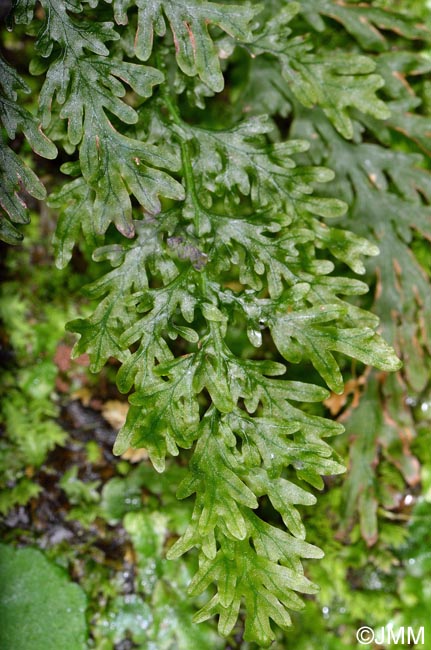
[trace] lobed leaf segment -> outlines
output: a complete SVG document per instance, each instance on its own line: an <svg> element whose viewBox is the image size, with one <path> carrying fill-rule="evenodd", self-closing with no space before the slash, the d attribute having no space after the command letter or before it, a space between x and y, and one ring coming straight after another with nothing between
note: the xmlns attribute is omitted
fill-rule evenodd
<svg viewBox="0 0 431 650"><path fill-rule="evenodd" d="M376 242L381 250L380 256L368 264L368 279L375 287L374 312L380 317L382 335L392 343L403 361L403 370L394 378L371 372L356 409L343 413L348 435L356 441L350 448L350 470L345 487L344 519L341 532L345 537L359 514L362 534L368 545L373 545L379 537L378 511L387 512L394 504L380 491L381 475L392 475L391 492L397 480L410 489L419 482L419 464L409 448L417 433L413 406L428 389L430 368L431 334L430 270L428 261L431 185L429 158L430 110L428 95L430 63L427 54L431 33L431 13L425 6L419 18L413 14L399 15L363 3L341 4L322 1L318 3L302 3L305 18L318 29L318 37L325 40L331 37L331 18L345 31L344 42L351 35L364 54L372 58L384 83L380 94L391 113L384 122L355 112L355 136L352 142L342 138L319 108L307 109L298 103L293 106L291 136L307 139L312 145L303 159L304 163L326 165L335 171L335 180L329 183L326 191L344 199L350 207L340 224Z"/></svg>
<svg viewBox="0 0 431 650"><path fill-rule="evenodd" d="M167 455L189 458L189 473L177 489L180 500L194 495L194 511L186 532L167 551L172 560L195 547L199 555L199 569L190 586L191 595L212 589L214 595L195 617L199 621L218 614L220 634L230 634L244 605L246 614L245 639L267 647L274 637L270 620L282 627L290 625L289 611L302 607L298 593L313 594L316 588L304 575L301 558L321 558L321 550L305 542L306 532L297 506L313 505L315 498L304 486L323 488L323 476L344 471L324 438L343 432L340 423L314 415L308 405L326 399L329 390L343 392L342 355L390 372L401 366L393 350L376 332L378 318L352 302L369 288L345 270L364 275L363 256L375 256L379 249L361 234L325 223L346 213L346 203L316 187L338 181L327 165L314 165L315 145L311 131L300 132L310 110L320 135L356 152L352 140L366 120L392 119L386 103L377 95L385 76L372 58L348 50L320 51L312 29L323 32L327 15L343 24L360 42L375 38L373 22L416 39L419 31L400 16L361 5L360 9L327 1L259 5L170 0L91 2L42 0L35 16L33 2L16 0L14 18L37 32L32 72L43 77L39 106L43 129L72 158L61 170L75 176L48 199L59 215L55 244L58 267L66 266L82 230L95 259L112 267L86 290L96 306L91 316L70 322L69 329L80 335L74 354L88 353L95 373L113 356L121 363L117 379L119 390L130 394L129 416L114 446L118 455L130 447L145 447L156 470L163 472ZM216 123L197 110L209 96L220 112L225 78L238 62L249 69L242 100L227 97L225 113ZM298 137L281 138L270 115L293 112ZM269 504L285 526L267 522L260 505ZM295 363L311 375L310 382L295 380ZM236 345L240 332L247 331L249 348ZM14 121L31 138L24 119ZM38 198L43 189L32 176ZM7 187L9 195L16 184L14 176ZM13 81L4 96L12 97Z"/></svg>

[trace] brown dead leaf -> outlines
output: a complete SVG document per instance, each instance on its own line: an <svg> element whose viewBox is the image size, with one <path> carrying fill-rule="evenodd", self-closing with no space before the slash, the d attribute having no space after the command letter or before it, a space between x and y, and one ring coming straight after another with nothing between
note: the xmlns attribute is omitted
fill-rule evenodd
<svg viewBox="0 0 431 650"><path fill-rule="evenodd" d="M105 420L115 429L120 429L125 423L127 415L129 408L129 403L117 400L109 400L103 404L102 409L102 414Z"/></svg>
<svg viewBox="0 0 431 650"><path fill-rule="evenodd" d="M148 452L145 448L137 449L129 448L121 456L122 459L127 460L132 463L137 463L143 460L148 459Z"/></svg>
<svg viewBox="0 0 431 650"><path fill-rule="evenodd" d="M71 353L72 355L72 346L62 343L60 343L57 347L54 357L54 362L58 368L60 372L67 372L72 367L72 362L80 366L86 367L90 364L89 354L83 354L76 358L72 360Z"/></svg>
<svg viewBox="0 0 431 650"><path fill-rule="evenodd" d="M84 353L74 359L73 360L74 363L80 366L84 367L88 367L90 364L90 358L88 354Z"/></svg>
<svg viewBox="0 0 431 650"><path fill-rule="evenodd" d="M92 394L90 390L86 387L83 387L73 392L71 396L73 400L77 400L81 401L82 405L86 407L90 406L90 403L92 399Z"/></svg>
<svg viewBox="0 0 431 650"><path fill-rule="evenodd" d="M325 406L329 409L332 416L338 416L346 404L350 395L353 395L349 410L355 408L359 405L360 397L362 392L361 388L365 385L367 377L371 368L367 368L363 374L357 378L353 378L345 383L343 394L332 393L324 402Z"/></svg>
<svg viewBox="0 0 431 650"><path fill-rule="evenodd" d="M71 352L72 348L68 345L60 343L57 347L54 357L54 362L58 368L61 372L65 372L70 369L71 363Z"/></svg>
<svg viewBox="0 0 431 650"><path fill-rule="evenodd" d="M68 394L70 390L70 386L68 382L63 379L58 375L57 376L55 380L55 387L57 392L62 393Z"/></svg>

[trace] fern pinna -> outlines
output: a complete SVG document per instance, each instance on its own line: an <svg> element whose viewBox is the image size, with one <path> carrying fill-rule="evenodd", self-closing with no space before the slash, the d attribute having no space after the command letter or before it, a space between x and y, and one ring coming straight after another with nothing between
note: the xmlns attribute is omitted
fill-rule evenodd
<svg viewBox="0 0 431 650"><path fill-rule="evenodd" d="M323 0L316 2L219 3L202 0L126 0L98 1L16 0L11 21L35 36L35 53L29 72L40 76L39 114L44 137L29 112L10 117L20 80L5 62L1 101L2 121L9 138L20 128L43 156L54 157L55 145L71 158L60 170L73 177L48 198L59 217L54 241L58 267L65 267L82 235L106 271L86 290L95 306L93 314L68 324L79 336L74 353L88 352L95 373L112 357L119 361L118 388L129 395L130 410L113 449L120 455L130 447L145 447L157 472L165 471L165 457L183 455L189 473L178 487L178 498L194 497L193 517L183 535L166 551L172 560L195 547L200 566L189 587L192 595L212 588L212 597L195 616L198 622L217 614L220 634L229 635L243 606L246 612L245 639L267 647L273 638L270 619L283 628L290 625L289 611L302 607L298 593L313 594L317 588L304 575L301 558L320 558L323 552L305 541L306 533L297 506L313 505L315 498L304 486L323 487L323 476L344 471L324 438L343 432L341 424L314 414L311 403L324 401L330 391L343 392L343 355L388 372L401 367L397 356L376 331L379 319L357 303L369 286L352 276L365 273L364 257L378 255L378 248L364 237L339 226L349 194L338 190L333 170L313 164L316 146L327 137L346 146L358 141L365 126L389 119L390 111L379 95L384 82L372 56L360 55L335 32L324 46L318 36L334 20L361 42L376 35L376 26L405 33L405 38L422 38L421 28L381 9ZM13 224L27 219L15 192L22 181L38 199L44 193L34 174L2 161L0 170L8 201L2 224L9 240L19 237ZM260 509L264 501L280 514L267 522ZM2 143L1 161L16 156ZM237 345L242 331L247 331L249 345ZM297 138L286 136L288 115ZM324 187L332 182L332 197Z"/></svg>

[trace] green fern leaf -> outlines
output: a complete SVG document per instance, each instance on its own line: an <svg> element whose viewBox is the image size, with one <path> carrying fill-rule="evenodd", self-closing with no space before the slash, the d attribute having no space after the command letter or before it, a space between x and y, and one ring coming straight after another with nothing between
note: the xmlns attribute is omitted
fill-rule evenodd
<svg viewBox="0 0 431 650"><path fill-rule="evenodd" d="M300 0L301 12L314 28L322 32L325 28L325 23L322 16L335 20L342 25L346 32L354 36L363 48L378 51L384 50L389 47L388 40L385 35L385 31L392 31L411 39L422 39L426 34L426 28L417 22L414 17L376 7L369 3L360 3L350 2L340 3L335 0Z"/></svg>
<svg viewBox="0 0 431 650"><path fill-rule="evenodd" d="M18 243L22 238L21 234L12 224L27 224L29 220L23 195L23 191L38 199L43 199L46 195L45 189L36 175L22 160L15 152L8 147L2 134L0 138L0 204L5 213L0 215L0 238L11 244ZM38 122L25 108L17 103L18 91L27 93L31 91L18 75L4 60L0 57L0 122L7 137L12 140L18 131L23 132L28 142L35 152L47 158L54 158L57 154L57 149L49 139L43 135Z"/></svg>
<svg viewBox="0 0 431 650"><path fill-rule="evenodd" d="M348 108L354 107L379 119L389 118L390 112L385 103L376 97L376 91L383 86L383 81L378 75L372 74L376 66L372 60L363 56L341 53L325 53L324 57L310 52L313 46L311 41L290 37L291 29L287 26L300 8L296 3L292 3L266 24L262 33L252 45L252 50L257 54L266 54L276 58L279 62L283 78L289 85L289 89L305 107L320 106L337 129L345 138L353 137L353 128Z"/></svg>
<svg viewBox="0 0 431 650"><path fill-rule="evenodd" d="M129 394L130 410L113 449L120 455L130 447L145 447L156 470L162 473L167 457L188 454L187 473L178 487L178 499L193 497L193 512L186 528L167 553L173 559L195 548L200 565L189 587L197 595L213 584L214 596L196 615L199 621L218 614L219 632L230 635L243 604L246 612L245 640L268 646L274 637L271 621L283 628L291 624L289 611L301 608L300 594L314 594L316 589L304 574L302 558L321 558L321 551L308 543L299 508L313 505L315 498L304 486L323 489L323 476L343 472L343 465L325 438L341 433L341 424L314 414L308 403L321 402L329 395L323 387L297 380L299 370L322 378L331 390L343 392L343 356L389 371L400 368L398 357L376 332L379 320L356 301L368 288L345 271L365 274L364 258L378 254L367 227L354 233L344 230L339 221L356 196L355 208L361 215L379 186L396 186L407 202L415 206L427 185L415 190L416 170L400 177L394 160L386 158L375 145L360 143L361 129L390 114L378 94L388 70L350 48L328 52L315 35L304 34L304 18L323 31L333 8L347 30L353 15L397 29L398 19L389 13L333 3L270 3L265 7L191 0L116 1L105 3L98 22L94 8L100 5L44 1L30 29L39 31L33 72L46 75L39 104L45 123L73 159L61 169L77 177L50 198L60 215L55 241L60 267L66 263L82 230L95 260L110 268L86 289L95 309L68 325L79 337L73 354L89 353L92 371L99 371L111 356L119 362L118 389ZM261 77L274 64L266 85L272 96L253 98L253 85L244 74L245 104L230 110L228 93L215 97L224 87L221 58L229 58L228 75L259 69ZM290 137L274 126L276 116L258 114L263 106L293 117ZM283 529L263 519L261 501L269 505ZM24 21L31 15L32 5L17 2L17 19ZM340 154L338 161L321 149L326 137ZM399 220L400 238L406 238L411 228ZM196 109L211 96L207 113ZM337 218L335 228L325 222Z"/></svg>
<svg viewBox="0 0 431 650"><path fill-rule="evenodd" d="M135 41L135 55L144 62L150 57L153 47L154 35L165 36L167 19L175 46L176 58L179 68L188 76L199 75L203 82L214 92L220 92L224 85L224 80L220 67L218 52L209 29L209 25L214 25L240 42L249 42L252 37L250 23L259 10L245 3L245 6L220 4L198 0L185 4L178 0L138 0L134 5L138 7L138 17ZM127 24L127 11L131 4L131 0L113 0L115 18L118 24Z"/></svg>

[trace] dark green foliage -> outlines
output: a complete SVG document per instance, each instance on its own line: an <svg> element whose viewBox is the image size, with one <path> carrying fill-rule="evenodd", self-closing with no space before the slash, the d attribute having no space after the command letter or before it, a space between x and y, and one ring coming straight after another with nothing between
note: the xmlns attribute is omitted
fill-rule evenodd
<svg viewBox="0 0 431 650"><path fill-rule="evenodd" d="M220 634L230 635L244 606L246 641L268 646L274 637L271 620L284 629L291 624L290 613L303 607L297 593L313 594L317 589L304 574L302 558L321 558L321 550L305 541L306 531L299 509L316 501L306 487L323 488L323 476L340 474L344 467L324 438L342 433L343 427L313 407L333 393L344 394L344 376L355 361L378 369L347 428L364 436L351 447L352 468L346 487L345 535L359 508L363 537L372 546L378 537L377 510L380 496L374 471L379 443L387 448L386 464L396 467L412 486L418 481L412 454L399 446L399 430L411 425L411 414L402 423L394 415L407 390L424 391L429 375L430 309L427 278L409 244L427 235L431 186L426 166L417 150L427 148L427 110L421 99L422 87L409 87L406 78L429 72L429 61L410 45L429 39L427 29L408 17L373 5L320 1L245 3L163 0L107 3L43 0L35 15L31 3L17 0L14 17L36 36L31 72L42 77L38 108L44 130L70 159L60 170L75 177L51 194L48 202L60 217L54 239L59 268L65 267L82 235L104 272L85 289L95 309L67 325L79 336L74 355L89 354L92 371L99 372L112 357L118 362L117 386L132 404L113 449L118 456L132 448L145 448L156 470L163 473L167 457L182 455L189 467L178 487L178 499L194 498L190 521L167 554L173 559L196 547L200 564L188 588L194 596L212 587L213 595L195 617L200 622L217 614ZM9 139L19 126L35 150L47 157L55 155L51 143L42 150L33 136L35 119L23 112L14 117L2 120ZM126 525L138 548L158 541L139 538L151 515L131 513ZM82 490L71 473L62 486L71 501L92 503L91 485ZM17 205L13 192L24 172L15 172L4 181L11 204ZM4 105L15 99L16 76L8 71ZM32 174L26 176L29 193L43 199L41 187ZM363 296L372 282L377 287L374 314ZM401 363L386 338L406 363L398 383L384 373L400 369ZM13 221L24 222L23 211L8 212ZM376 416L363 425L371 404ZM364 283L352 276L369 272Z"/></svg>
<svg viewBox="0 0 431 650"><path fill-rule="evenodd" d="M390 499L379 496L377 468L384 472L387 462L397 468L407 485L414 487L419 482L418 462L412 455L410 448L415 429L414 418L409 406L429 384L430 323L429 276L426 271L430 216L429 136L429 106L426 101L426 77L429 73L430 65L423 46L414 40L423 39L429 43L430 35L425 25L407 14L390 23L391 13L374 7L334 8L336 17L358 40L364 52L375 60L377 71L385 81L381 93L392 114L382 123L356 113L357 129L353 143L341 138L319 110L307 111L296 105L292 133L295 137L306 137L312 144L303 162L327 165L336 171L336 179L327 189L346 201L351 206L341 224L378 243L380 256L367 265L368 276L375 286L374 312L379 315L383 334L395 347L403 361L403 369L397 379L375 378L366 386L363 402L346 426L348 433L358 437L352 451L352 473L348 479L349 504L345 524L350 527L357 509L368 531L365 535L371 544L378 535L377 506L390 507ZM344 22L348 11L361 13L366 20ZM361 32L368 21L375 23L374 37ZM361 449L366 449L371 466L364 465ZM361 438L368 432L371 436L368 447ZM328 39L331 34L330 26L318 28L325 29ZM372 410L375 420L372 425L369 414ZM422 13L429 23L429 11ZM369 484L366 495L362 484Z"/></svg>
<svg viewBox="0 0 431 650"><path fill-rule="evenodd" d="M0 215L0 236L2 240L12 244L17 243L22 237L13 224L23 224L28 223L26 205L19 193L23 190L33 197L39 199L45 198L46 194L44 187L35 174L6 143L6 138L13 139L19 130L23 132L29 144L36 153L48 158L55 158L57 151L55 145L44 136L39 127L38 121L23 107L18 103L18 93L29 93L30 89L13 69L0 57L0 122L2 129L0 136L0 204L2 211Z"/></svg>

